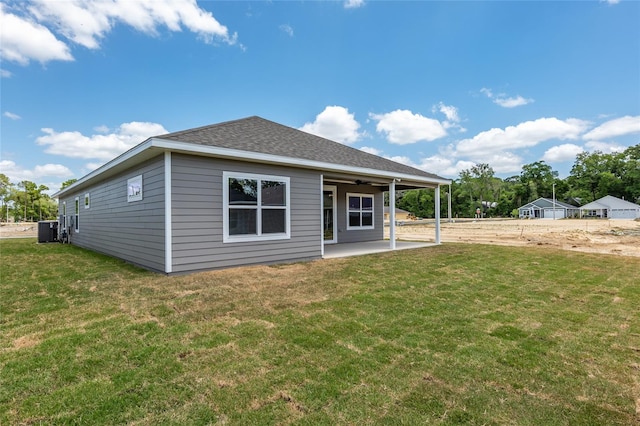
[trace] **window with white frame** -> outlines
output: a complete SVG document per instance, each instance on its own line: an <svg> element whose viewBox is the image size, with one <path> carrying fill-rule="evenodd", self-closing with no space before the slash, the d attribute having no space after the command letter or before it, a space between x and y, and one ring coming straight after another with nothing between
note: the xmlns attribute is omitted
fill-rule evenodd
<svg viewBox="0 0 640 426"><path fill-rule="evenodd" d="M347 230L374 229L374 221L373 217L374 211L374 196L371 194L363 194L347 193Z"/></svg>
<svg viewBox="0 0 640 426"><path fill-rule="evenodd" d="M79 215L80 207L79 209L80 204L79 197L76 197L75 200L75 209L74 226L75 232L79 232Z"/></svg>
<svg viewBox="0 0 640 426"><path fill-rule="evenodd" d="M90 207L90 193L86 193L84 196L84 207L85 209L89 209Z"/></svg>
<svg viewBox="0 0 640 426"><path fill-rule="evenodd" d="M223 172L223 212L224 242L286 239L290 238L290 178L286 177L243 173Z"/></svg>

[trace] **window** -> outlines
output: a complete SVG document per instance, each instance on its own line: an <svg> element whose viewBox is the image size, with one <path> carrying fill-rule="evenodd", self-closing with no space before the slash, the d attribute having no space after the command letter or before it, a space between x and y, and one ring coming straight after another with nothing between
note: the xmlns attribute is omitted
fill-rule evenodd
<svg viewBox="0 0 640 426"><path fill-rule="evenodd" d="M76 197L75 200L75 209L74 226L75 232L79 232L79 210L80 212L79 205L79 197Z"/></svg>
<svg viewBox="0 0 640 426"><path fill-rule="evenodd" d="M374 211L373 204L374 196L370 194L359 194L347 193L347 230L374 229L374 222L373 215Z"/></svg>
<svg viewBox="0 0 640 426"><path fill-rule="evenodd" d="M139 201L143 199L143 186L142 175L139 175L132 178L128 179L127 184L127 201L132 202Z"/></svg>
<svg viewBox="0 0 640 426"><path fill-rule="evenodd" d="M89 209L90 207L90 194L88 193L87 192L84 196L84 207L85 209Z"/></svg>
<svg viewBox="0 0 640 426"><path fill-rule="evenodd" d="M223 172L223 209L224 242L284 239L290 238L290 181L288 177Z"/></svg>

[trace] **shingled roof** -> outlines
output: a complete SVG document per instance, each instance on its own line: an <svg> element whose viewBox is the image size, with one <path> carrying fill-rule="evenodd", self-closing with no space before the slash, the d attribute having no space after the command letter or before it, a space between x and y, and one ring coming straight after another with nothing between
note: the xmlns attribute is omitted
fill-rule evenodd
<svg viewBox="0 0 640 426"><path fill-rule="evenodd" d="M163 152L179 152L224 158L241 159L248 161L262 161L285 165L308 167L334 173L362 173L387 179L396 178L402 179L403 184L395 188L409 188L417 182L422 186L426 183L431 185L446 184L449 180L427 172L349 147L339 143L270 121L260 117L254 116L246 118L167 134L150 138L117 157L52 196L57 197L87 187L96 182L126 170Z"/></svg>
<svg viewBox="0 0 640 426"><path fill-rule="evenodd" d="M294 159L300 159L353 167L358 167L442 180L447 180L431 173L399 163L317 136L256 116L162 135L154 138L181 142L272 155Z"/></svg>

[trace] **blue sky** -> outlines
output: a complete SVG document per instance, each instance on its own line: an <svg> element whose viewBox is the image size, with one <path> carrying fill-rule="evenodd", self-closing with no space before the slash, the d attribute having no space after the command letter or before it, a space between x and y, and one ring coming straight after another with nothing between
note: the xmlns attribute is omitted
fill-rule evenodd
<svg viewBox="0 0 640 426"><path fill-rule="evenodd" d="M78 178L150 136L256 115L450 178L477 163L489 163L500 177L518 175L522 165L544 160L565 178L579 151L615 152L640 143L640 1L586 2L384 2L378 1L242 2L131 0L1 0L0 84L1 96L1 144L0 171L16 182L27 179L57 190L62 180Z"/></svg>

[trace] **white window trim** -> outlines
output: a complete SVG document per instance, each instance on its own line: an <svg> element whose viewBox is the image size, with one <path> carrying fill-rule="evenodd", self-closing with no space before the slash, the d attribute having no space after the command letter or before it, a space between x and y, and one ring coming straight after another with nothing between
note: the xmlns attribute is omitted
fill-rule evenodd
<svg viewBox="0 0 640 426"><path fill-rule="evenodd" d="M75 197L74 210L74 231L77 233L81 232L80 231L79 225L80 207L80 199L79 197Z"/></svg>
<svg viewBox="0 0 640 426"><path fill-rule="evenodd" d="M223 186L223 243L262 241L290 239L291 215L290 184L290 177L257 174L238 172L225 172L223 174ZM258 235L229 235L229 187L228 183L230 178L243 179L251 179L260 181L264 180L286 182L285 201L285 205L283 209L285 212L285 233L279 233L261 234L262 225L261 204L261 192L258 190L258 200L256 205L257 231Z"/></svg>
<svg viewBox="0 0 640 426"><path fill-rule="evenodd" d="M90 202L91 204L90 197L90 193L85 193L84 198L84 207L85 209L89 209L90 207Z"/></svg>
<svg viewBox="0 0 640 426"><path fill-rule="evenodd" d="M375 229L375 198L374 194L360 193L346 193L346 223L348 231L355 230L371 230ZM349 197L361 197L361 201L363 197L371 198L372 202L372 211L371 209L372 217L372 226L349 226L349 215L350 211L349 204ZM359 211L362 215L362 202L361 207Z"/></svg>

